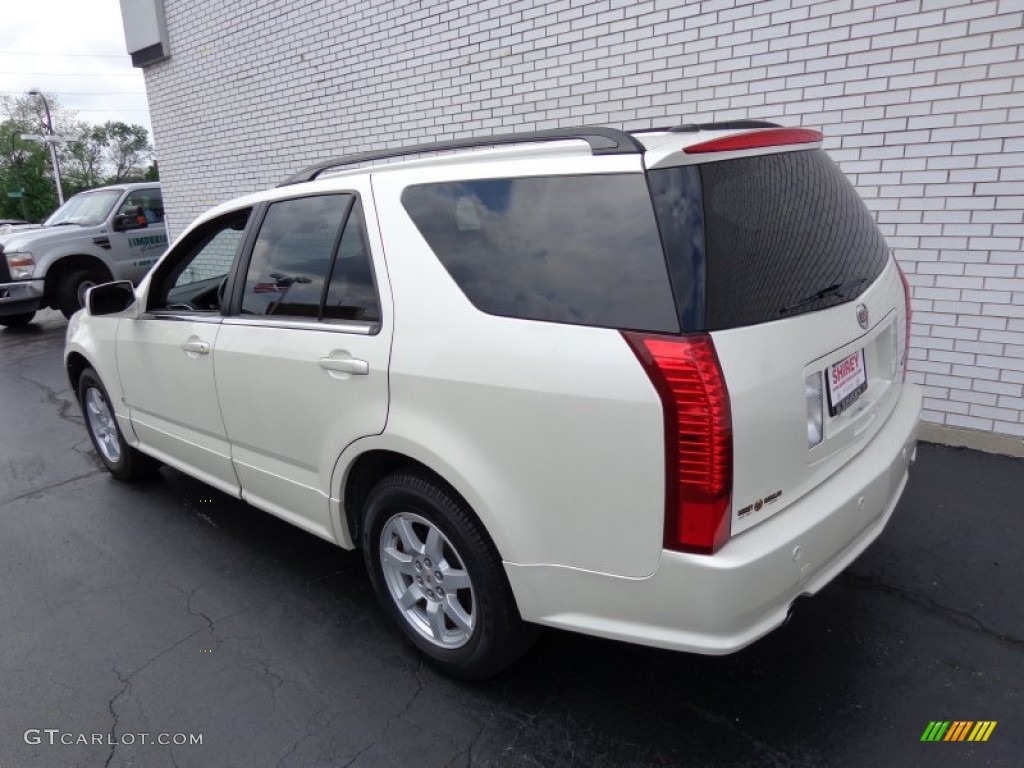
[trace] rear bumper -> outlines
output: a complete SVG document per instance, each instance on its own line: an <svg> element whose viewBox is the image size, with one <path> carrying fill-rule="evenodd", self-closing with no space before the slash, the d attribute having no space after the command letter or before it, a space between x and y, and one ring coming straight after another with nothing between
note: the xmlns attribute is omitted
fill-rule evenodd
<svg viewBox="0 0 1024 768"><path fill-rule="evenodd" d="M736 652L783 623L795 598L816 593L840 573L883 532L907 481L909 464L914 460L922 394L914 385L905 385L896 409L872 441L830 479L774 517L735 537L712 557L663 551L658 568L650 577L632 579L556 566L504 564L524 620L599 636L663 648L712 654Z"/></svg>
<svg viewBox="0 0 1024 768"><path fill-rule="evenodd" d="M44 291L44 280L26 280L0 284L0 316L5 316L38 310L43 305Z"/></svg>

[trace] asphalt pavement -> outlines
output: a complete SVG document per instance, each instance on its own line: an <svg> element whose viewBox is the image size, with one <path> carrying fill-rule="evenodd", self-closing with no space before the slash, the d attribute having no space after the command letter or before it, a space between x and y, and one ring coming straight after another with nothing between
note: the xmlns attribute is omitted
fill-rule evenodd
<svg viewBox="0 0 1024 768"><path fill-rule="evenodd" d="M850 569L814 598L800 602L789 624L736 655L714 658L660 651L548 630L531 653L502 677L479 685L451 681L423 665L377 609L359 554L339 549L170 469L143 485L121 485L99 468L62 369L63 318L48 311L29 329L0 330L0 768L75 766L95 767L434 766L1017 766L1024 760L1024 460L923 444L903 499L887 531ZM930 721L997 721L987 743L920 742Z"/></svg>

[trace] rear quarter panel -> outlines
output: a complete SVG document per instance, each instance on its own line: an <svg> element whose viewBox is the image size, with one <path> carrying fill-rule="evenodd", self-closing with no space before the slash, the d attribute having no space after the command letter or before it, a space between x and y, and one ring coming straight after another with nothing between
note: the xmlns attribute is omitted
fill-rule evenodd
<svg viewBox="0 0 1024 768"><path fill-rule="evenodd" d="M391 405L384 440L404 446L442 474L472 504L506 561L521 564L547 564L637 577L651 574L657 567L663 537L664 451L662 410L657 394L618 331L498 317L481 313L464 297L401 206L400 196L410 175L393 172L374 175L374 187L395 307L395 331L390 375ZM418 172L415 179L550 174L552 162L523 160L494 169L487 164ZM568 162L582 172L595 172L595 157ZM611 170L632 170L620 157L600 165Z"/></svg>

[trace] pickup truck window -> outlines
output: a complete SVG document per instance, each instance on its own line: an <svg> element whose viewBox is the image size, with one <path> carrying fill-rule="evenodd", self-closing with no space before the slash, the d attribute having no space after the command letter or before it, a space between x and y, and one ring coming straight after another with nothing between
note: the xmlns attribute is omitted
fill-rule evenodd
<svg viewBox="0 0 1024 768"><path fill-rule="evenodd" d="M161 192L159 188L137 190L131 192L118 209L118 215L123 214L134 208L140 208L149 224L162 223L165 217Z"/></svg>
<svg viewBox="0 0 1024 768"><path fill-rule="evenodd" d="M122 193L121 189L104 189L94 191L84 192L74 196L56 211L43 223L48 227L63 225L93 226L103 222Z"/></svg>

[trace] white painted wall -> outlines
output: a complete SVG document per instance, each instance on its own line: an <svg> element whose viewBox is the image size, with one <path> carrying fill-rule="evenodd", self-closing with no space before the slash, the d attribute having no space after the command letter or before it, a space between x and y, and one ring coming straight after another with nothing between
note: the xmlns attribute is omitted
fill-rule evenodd
<svg viewBox="0 0 1024 768"><path fill-rule="evenodd" d="M236 3L165 0L172 57L145 72L170 221L177 231L210 204L275 184L296 169L332 155L416 141L578 124L603 124L628 128L749 117L823 129L828 150L850 175L877 218L914 286L915 319L911 377L926 386L925 419L938 423L1024 437L1024 22L1024 0L780 0L636 1L362 0L343 2L288 0Z"/></svg>

